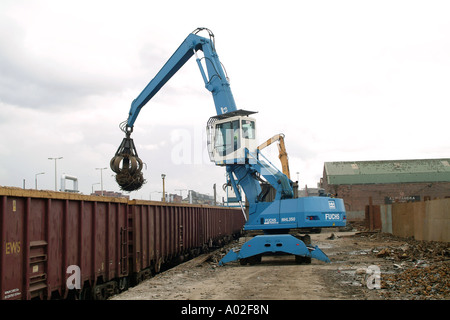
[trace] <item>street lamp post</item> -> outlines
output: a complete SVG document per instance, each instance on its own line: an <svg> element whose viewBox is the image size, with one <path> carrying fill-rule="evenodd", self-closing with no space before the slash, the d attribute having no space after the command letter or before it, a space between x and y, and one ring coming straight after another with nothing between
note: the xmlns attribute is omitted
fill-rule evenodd
<svg viewBox="0 0 450 320"><path fill-rule="evenodd" d="M55 162L55 191L57 191L57 162L55 161L62 159L63 159L63 157L60 157L56 158L47 158L50 160L54 160Z"/></svg>
<svg viewBox="0 0 450 320"><path fill-rule="evenodd" d="M37 176L40 175L45 174L45 172L43 172L35 174L35 188L37 191Z"/></svg>
<svg viewBox="0 0 450 320"><path fill-rule="evenodd" d="M102 172L104 169L108 169L105 167L103 168L96 168L96 170L100 170L101 174L101 194L103 197L103 183Z"/></svg>
<svg viewBox="0 0 450 320"><path fill-rule="evenodd" d="M154 193L161 193L161 191L151 191L149 197L150 202L152 199L151 194Z"/></svg>
<svg viewBox="0 0 450 320"><path fill-rule="evenodd" d="M166 175L165 174L161 174L162 181L163 185L163 202L167 201L166 200L165 195L165 179Z"/></svg>
<svg viewBox="0 0 450 320"><path fill-rule="evenodd" d="M94 185L101 184L99 183L93 183L92 186L92 190L91 194L94 194Z"/></svg>

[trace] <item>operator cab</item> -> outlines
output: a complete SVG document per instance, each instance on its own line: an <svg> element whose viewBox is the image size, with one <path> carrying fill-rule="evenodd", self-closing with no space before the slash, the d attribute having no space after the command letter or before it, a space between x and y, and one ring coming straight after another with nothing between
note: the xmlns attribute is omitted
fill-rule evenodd
<svg viewBox="0 0 450 320"><path fill-rule="evenodd" d="M248 116L257 112L241 110L231 112L216 116L210 118L207 125L208 151L211 161L217 165L236 164L246 164L246 156L245 149L247 148L249 152L255 153L257 149L256 132L255 119Z"/></svg>

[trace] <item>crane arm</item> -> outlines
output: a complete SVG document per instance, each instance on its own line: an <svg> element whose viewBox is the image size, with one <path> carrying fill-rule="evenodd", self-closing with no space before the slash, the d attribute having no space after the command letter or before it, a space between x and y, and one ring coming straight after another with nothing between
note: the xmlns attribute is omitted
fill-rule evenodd
<svg viewBox="0 0 450 320"><path fill-rule="evenodd" d="M274 136L261 144L257 147L258 150L262 150L276 141L278 141L279 158L282 166L282 171L290 180L290 174L288 156L285 145L284 140L285 135L281 133L281 134L274 135Z"/></svg>
<svg viewBox="0 0 450 320"><path fill-rule="evenodd" d="M205 28L198 28L186 38L157 74L133 101L130 108L127 120L120 124L120 128L126 135L110 163L111 170L116 173L116 181L124 191L129 191L138 190L145 182L141 171L143 167L143 162L138 156L133 140L130 136L133 130L134 124L141 110L186 62L195 54L197 58L196 60L206 87L212 94L214 101L217 115L233 112L237 110L235 102L231 91L229 82L215 49L214 36L210 30ZM203 30L207 30L209 34L209 39L196 35ZM198 50L203 52L203 57L199 58L197 54ZM206 66L206 73L202 62L203 58Z"/></svg>
<svg viewBox="0 0 450 320"><path fill-rule="evenodd" d="M200 69L206 88L212 93L216 109L217 115L226 113L236 111L236 106L227 77L223 69L218 56L215 50L214 41L214 36L211 31L207 29L210 35L210 39L198 36L196 33L206 28L198 28L186 38L157 74L148 84L132 103L130 109L127 121L127 127L132 128L138 116L140 111L146 104L189 59L200 50L203 52L207 71L207 76L201 62L202 58L197 57L197 63Z"/></svg>

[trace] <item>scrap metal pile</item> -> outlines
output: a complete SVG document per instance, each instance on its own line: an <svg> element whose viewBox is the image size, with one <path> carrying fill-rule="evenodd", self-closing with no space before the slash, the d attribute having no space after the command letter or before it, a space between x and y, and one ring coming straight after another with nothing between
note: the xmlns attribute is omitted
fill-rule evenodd
<svg viewBox="0 0 450 320"><path fill-rule="evenodd" d="M392 240L405 242L399 246L387 246L383 248L377 248L372 250L372 254L379 258L383 258L393 263L395 273L383 273L381 277L381 287L380 294L386 299L395 299L397 293L401 293L404 298L406 294L410 299L450 299L450 243L434 241L425 241L415 240L411 238L402 238L383 233L379 233L374 235L379 238L388 238Z"/></svg>
<svg viewBox="0 0 450 320"><path fill-rule="evenodd" d="M450 299L450 262L448 262L436 263L426 267L410 268L398 274L387 274L382 277L381 284L382 289L386 289L397 290L403 293L410 294L419 299ZM386 298L390 298L390 291L382 292L382 293Z"/></svg>
<svg viewBox="0 0 450 320"><path fill-rule="evenodd" d="M116 181L119 185L121 190L130 192L132 191L139 190L145 182L142 172L138 172L132 173L128 170L121 170L115 177Z"/></svg>

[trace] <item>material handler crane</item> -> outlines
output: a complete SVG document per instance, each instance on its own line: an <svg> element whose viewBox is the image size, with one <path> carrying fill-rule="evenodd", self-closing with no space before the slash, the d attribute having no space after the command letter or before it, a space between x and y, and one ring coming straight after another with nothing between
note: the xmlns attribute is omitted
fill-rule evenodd
<svg viewBox="0 0 450 320"><path fill-rule="evenodd" d="M133 127L141 109L194 54L207 90L211 92L217 115L211 117L207 123L207 143L210 160L218 166L226 167L228 183L232 185L242 209L243 197L239 191L241 186L248 204L248 218L243 210L246 220L243 230L257 230L263 233L252 238L239 248L230 250L219 264L240 260L241 264L259 262L263 254L272 254L285 253L295 255L298 262L309 263L314 258L327 262L331 260L316 246L312 246L306 238L290 235L290 230L305 228L323 228L347 225L343 199L324 197L312 197L294 198L293 183L288 176L276 168L261 152L258 148L256 137L256 119L250 116L257 112L238 109L232 94L229 81L216 52L214 34L207 28L196 28L182 43L161 69L132 103L129 112L127 120L120 125L126 135L110 163L111 168L116 174L116 180L124 191L138 190L144 182L142 174L143 162L138 156L135 146L131 137ZM269 183L276 191L274 200L266 202L261 185ZM204 30L208 32L209 38L202 37L197 34ZM198 56L199 51L203 52L203 57Z"/></svg>

